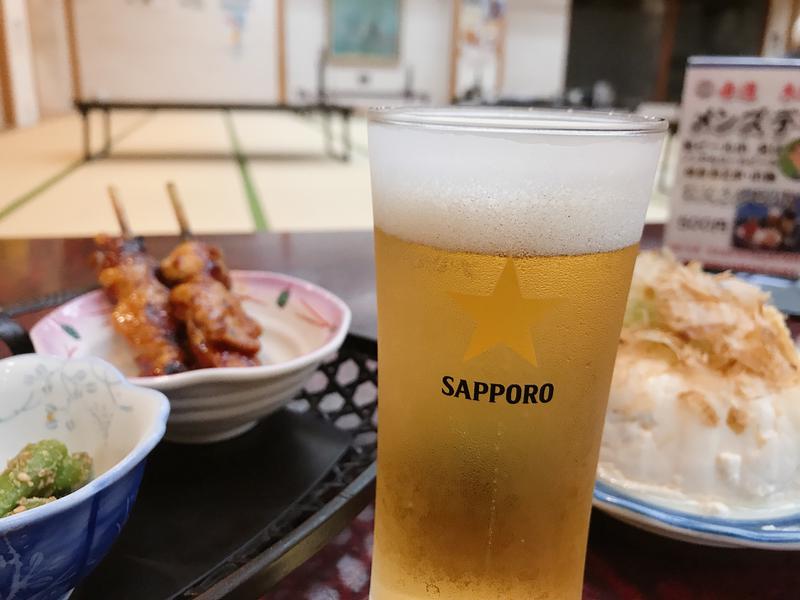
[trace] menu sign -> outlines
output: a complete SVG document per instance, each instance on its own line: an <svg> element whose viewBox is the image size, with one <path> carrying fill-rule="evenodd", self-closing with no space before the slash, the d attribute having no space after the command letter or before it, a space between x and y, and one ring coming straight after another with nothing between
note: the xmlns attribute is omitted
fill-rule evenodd
<svg viewBox="0 0 800 600"><path fill-rule="evenodd" d="M671 201L671 217L666 230L666 243L679 258L698 260L708 266L800 277L800 59L697 57L689 60L684 87L680 121L680 159Z"/></svg>

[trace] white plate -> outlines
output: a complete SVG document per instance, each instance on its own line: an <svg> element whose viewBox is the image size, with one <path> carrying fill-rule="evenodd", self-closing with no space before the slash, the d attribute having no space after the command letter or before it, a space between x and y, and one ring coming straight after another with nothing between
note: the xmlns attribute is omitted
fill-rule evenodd
<svg viewBox="0 0 800 600"><path fill-rule="evenodd" d="M623 521L647 531L675 539L701 545L724 547L744 547L777 550L800 550L800 506L796 514L786 515L784 511L774 518L767 515L759 519L726 519L682 512L634 497L606 483L598 481L595 486L593 501L594 506Z"/></svg>

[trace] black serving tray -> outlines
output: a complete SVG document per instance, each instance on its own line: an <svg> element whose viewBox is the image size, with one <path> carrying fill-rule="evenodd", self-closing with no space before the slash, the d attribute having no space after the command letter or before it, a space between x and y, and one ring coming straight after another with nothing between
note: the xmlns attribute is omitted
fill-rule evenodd
<svg viewBox="0 0 800 600"><path fill-rule="evenodd" d="M142 600L178 597L276 520L285 509L314 488L335 465L348 448L348 435L309 415L295 415L282 410L245 435L227 442L196 447L169 443L162 443L150 457L137 501L128 522L112 550L100 566L73 594L75 600L89 599Z"/></svg>
<svg viewBox="0 0 800 600"><path fill-rule="evenodd" d="M373 497L376 447L377 370L375 341L349 334L338 354L322 364L297 399L249 432L233 440L207 445L183 445L164 442L151 453L137 500L126 526L109 554L71 596L71 600L141 600L245 598L251 600L264 593L323 546L352 520ZM68 300L70 293L32 302L29 311L18 305L0 316L0 339L17 352L30 346L25 331L9 317L51 307Z"/></svg>

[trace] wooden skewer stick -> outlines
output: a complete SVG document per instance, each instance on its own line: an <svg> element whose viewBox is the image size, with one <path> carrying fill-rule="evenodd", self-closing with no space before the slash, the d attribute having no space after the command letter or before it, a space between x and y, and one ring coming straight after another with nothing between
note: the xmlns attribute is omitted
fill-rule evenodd
<svg viewBox="0 0 800 600"><path fill-rule="evenodd" d="M176 185L171 181L166 184L167 192L170 198L174 213L180 228L181 237L185 240L194 238L193 237L188 219L178 193Z"/></svg>
<svg viewBox="0 0 800 600"><path fill-rule="evenodd" d="M123 239L129 240L133 237L127 216L121 203L116 188L110 184L107 189L107 192L112 204L120 229Z"/></svg>

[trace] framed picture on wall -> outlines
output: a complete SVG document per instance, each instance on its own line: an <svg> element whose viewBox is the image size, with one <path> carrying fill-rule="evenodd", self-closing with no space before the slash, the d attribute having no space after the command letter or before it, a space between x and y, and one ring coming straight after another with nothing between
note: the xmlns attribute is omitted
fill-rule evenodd
<svg viewBox="0 0 800 600"><path fill-rule="evenodd" d="M332 63L348 64L393 65L399 61L400 43L401 0L328 0L328 46L329 58Z"/></svg>

